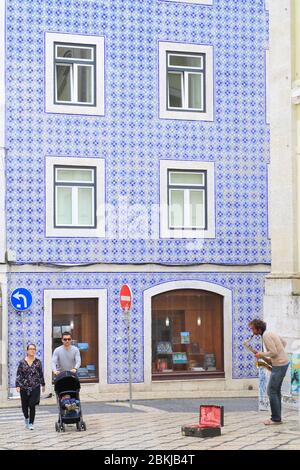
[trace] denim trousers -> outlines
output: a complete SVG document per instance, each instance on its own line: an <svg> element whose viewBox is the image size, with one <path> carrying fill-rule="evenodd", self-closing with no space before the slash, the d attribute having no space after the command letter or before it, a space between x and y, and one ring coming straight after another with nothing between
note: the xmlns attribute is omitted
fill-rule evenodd
<svg viewBox="0 0 300 470"><path fill-rule="evenodd" d="M267 389L267 393L269 397L270 404L271 410L271 420L275 422L281 421L281 389L282 383L288 368L289 364L281 366L273 366Z"/></svg>

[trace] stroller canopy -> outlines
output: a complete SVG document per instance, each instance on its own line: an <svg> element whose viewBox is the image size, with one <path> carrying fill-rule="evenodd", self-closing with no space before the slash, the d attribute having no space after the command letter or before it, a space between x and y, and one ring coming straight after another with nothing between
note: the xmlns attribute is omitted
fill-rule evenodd
<svg viewBox="0 0 300 470"><path fill-rule="evenodd" d="M72 391L76 392L76 391L80 390L80 383L78 378L77 375L76 375L69 371L62 371L54 380L54 388L56 393L61 393L65 391Z"/></svg>

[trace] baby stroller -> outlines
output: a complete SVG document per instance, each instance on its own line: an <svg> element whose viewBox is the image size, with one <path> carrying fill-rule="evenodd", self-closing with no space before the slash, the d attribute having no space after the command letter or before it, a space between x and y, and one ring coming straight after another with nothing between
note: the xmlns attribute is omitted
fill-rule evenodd
<svg viewBox="0 0 300 470"><path fill-rule="evenodd" d="M57 402L59 411L58 422L55 423L55 430L58 432L65 432L65 424L76 424L77 431L86 430L86 425L82 418L82 412L79 394L80 387L80 383L78 377L70 371L64 371L59 374L54 380L54 387L57 399ZM70 412L63 403L62 397L67 394L70 397L72 402L75 403L75 409L73 408Z"/></svg>

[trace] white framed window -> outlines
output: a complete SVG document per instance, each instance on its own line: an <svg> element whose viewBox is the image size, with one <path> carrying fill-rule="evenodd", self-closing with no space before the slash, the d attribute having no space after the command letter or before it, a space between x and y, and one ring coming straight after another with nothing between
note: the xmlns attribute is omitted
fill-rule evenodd
<svg viewBox="0 0 300 470"><path fill-rule="evenodd" d="M172 52L168 52L167 55L167 85L168 89L167 94L168 103L167 108L169 110L180 110L205 112L205 92L204 85L205 63L205 54L181 54Z"/></svg>
<svg viewBox="0 0 300 470"><path fill-rule="evenodd" d="M95 208L96 194L96 167L79 167L54 165L54 184L55 188L54 205L54 227L72 227L81 228L90 227L95 228L96 224Z"/></svg>
<svg viewBox="0 0 300 470"><path fill-rule="evenodd" d="M202 120L213 121L213 50L212 46L197 45L176 43L160 42L159 47L160 111L160 117L163 118L193 120Z"/></svg>
<svg viewBox="0 0 300 470"><path fill-rule="evenodd" d="M78 158L46 157L46 236L63 237L105 237L105 228L104 161L94 158Z"/></svg>
<svg viewBox="0 0 300 470"><path fill-rule="evenodd" d="M168 169L168 205L169 209L168 216L169 220L168 223L169 229L206 229L207 225L207 207L206 203L207 195L207 170L200 171L190 170Z"/></svg>
<svg viewBox="0 0 300 470"><path fill-rule="evenodd" d="M54 100L55 104L90 105L95 107L95 76L96 72L95 67L95 46L76 46L69 43L54 43L54 79L55 95Z"/></svg>
<svg viewBox="0 0 300 470"><path fill-rule="evenodd" d="M81 114L104 115L104 37L70 35L68 34L46 33L46 112L50 112L70 114Z"/></svg>
<svg viewBox="0 0 300 470"><path fill-rule="evenodd" d="M214 191L214 162L182 162L167 160L160 161L160 178L161 210L160 233L162 238L215 238L215 214Z"/></svg>

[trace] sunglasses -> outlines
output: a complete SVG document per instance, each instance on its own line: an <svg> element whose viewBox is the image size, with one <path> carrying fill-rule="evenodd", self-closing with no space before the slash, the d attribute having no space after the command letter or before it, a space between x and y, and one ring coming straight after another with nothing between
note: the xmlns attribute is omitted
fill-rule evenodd
<svg viewBox="0 0 300 470"><path fill-rule="evenodd" d="M71 338L63 338L63 341L71 341Z"/></svg>

